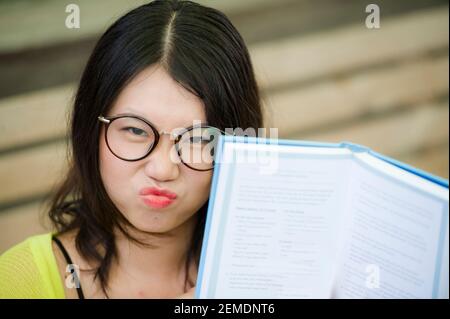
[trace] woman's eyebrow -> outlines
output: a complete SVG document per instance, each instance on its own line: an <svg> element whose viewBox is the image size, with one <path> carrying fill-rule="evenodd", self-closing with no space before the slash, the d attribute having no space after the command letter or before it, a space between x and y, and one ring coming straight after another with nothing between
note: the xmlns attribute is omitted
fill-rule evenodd
<svg viewBox="0 0 450 319"><path fill-rule="evenodd" d="M118 115L129 115L138 116L147 120L148 120L144 114L142 114L138 111L132 110L134 109L126 108L121 113L120 111Z"/></svg>

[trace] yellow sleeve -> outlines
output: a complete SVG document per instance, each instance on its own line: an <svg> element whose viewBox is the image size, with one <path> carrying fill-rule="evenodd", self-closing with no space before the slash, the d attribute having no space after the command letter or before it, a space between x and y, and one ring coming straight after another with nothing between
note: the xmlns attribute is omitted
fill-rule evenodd
<svg viewBox="0 0 450 319"><path fill-rule="evenodd" d="M15 299L19 298L24 299L64 298L64 292L51 247L51 238L49 234L32 237L13 247L0 256L0 299Z"/></svg>

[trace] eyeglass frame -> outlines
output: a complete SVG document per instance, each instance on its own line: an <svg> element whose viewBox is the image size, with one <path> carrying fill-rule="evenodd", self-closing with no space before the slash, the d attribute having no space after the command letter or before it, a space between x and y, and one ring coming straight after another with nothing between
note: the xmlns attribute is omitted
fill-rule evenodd
<svg viewBox="0 0 450 319"><path fill-rule="evenodd" d="M106 125L104 136L107 146L111 153L118 158L125 161L132 162L138 161L143 159L147 157L155 149L159 142L161 135L170 135L174 140L174 145L180 160L183 164L193 170L200 171L208 171L214 169L214 166L210 168L206 169L197 169L190 166L184 162L180 153L180 149L178 147L178 143L181 139L182 135L187 132L196 128L212 128L217 130L225 135L233 135L235 134L230 134L216 127L211 126L206 124L194 125L184 128L181 132L177 133L170 133L163 130L162 131L158 131L153 124L144 118L137 115L131 114L119 114L121 115L109 116L98 116L98 120L102 123ZM121 157L114 153L110 146L108 141L107 134L110 124L115 120L126 117L129 118L134 118L142 121L148 125L154 133L155 137L155 141L148 151L145 155L139 158L135 159L126 159Z"/></svg>

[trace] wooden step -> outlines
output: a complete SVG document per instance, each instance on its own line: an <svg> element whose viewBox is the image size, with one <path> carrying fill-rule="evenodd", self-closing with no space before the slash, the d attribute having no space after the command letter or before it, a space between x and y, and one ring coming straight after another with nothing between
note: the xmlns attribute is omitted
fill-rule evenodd
<svg viewBox="0 0 450 319"><path fill-rule="evenodd" d="M48 218L46 215L46 208L44 203L34 203L24 205L11 209L0 212L0 255L9 248L30 236L50 231L52 228Z"/></svg>
<svg viewBox="0 0 450 319"><path fill-rule="evenodd" d="M447 55L438 58L420 59L354 74L345 78L323 81L315 85L271 94L265 98L266 104L268 121L266 126L279 128L280 137L288 136L301 131L311 131L337 122L372 114L378 114L391 111L397 108L416 105L440 96L447 96L449 84L448 75L449 60Z"/></svg>
<svg viewBox="0 0 450 319"><path fill-rule="evenodd" d="M323 132L289 136L290 138L308 140L333 142L348 141L367 146L380 153L394 157L400 156L431 145L441 145L446 142L448 143L449 113L448 101L437 104L427 104L416 107L412 109L407 109L389 116L366 120L368 121L357 120L352 123L348 123L345 127L326 130Z"/></svg>
<svg viewBox="0 0 450 319"><path fill-rule="evenodd" d="M448 6L411 13L385 20L381 29L368 29L362 23L319 34L281 39L270 43L265 43L251 47L251 53L259 81L264 88L285 86L293 83L312 80L336 74L349 72L355 69L383 63L390 61L403 60L408 57L422 55L434 50L448 48L449 32Z"/></svg>
<svg viewBox="0 0 450 319"><path fill-rule="evenodd" d="M0 179L2 183L0 187L0 205L7 203L18 201L22 198L34 197L47 194L59 179L61 179L66 169L66 146L64 142L58 142L42 146L35 147L17 152L11 153L0 157Z"/></svg>

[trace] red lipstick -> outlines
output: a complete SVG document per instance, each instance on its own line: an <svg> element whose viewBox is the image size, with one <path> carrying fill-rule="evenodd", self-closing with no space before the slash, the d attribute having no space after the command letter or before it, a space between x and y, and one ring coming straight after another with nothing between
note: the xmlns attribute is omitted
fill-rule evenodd
<svg viewBox="0 0 450 319"><path fill-rule="evenodd" d="M154 187L144 188L140 190L139 195L141 195L143 200L146 205L155 208L163 208L168 206L177 198L176 194L167 190Z"/></svg>

